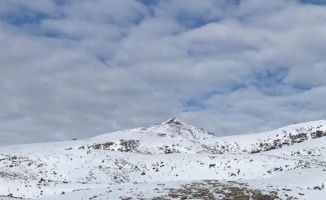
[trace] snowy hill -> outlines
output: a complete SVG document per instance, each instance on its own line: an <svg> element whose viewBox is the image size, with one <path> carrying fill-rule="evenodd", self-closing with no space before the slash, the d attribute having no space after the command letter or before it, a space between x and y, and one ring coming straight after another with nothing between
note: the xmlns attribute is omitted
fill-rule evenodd
<svg viewBox="0 0 326 200"><path fill-rule="evenodd" d="M303 199L323 200L326 193L324 186L326 179L326 120L317 121L298 124L263 133L222 137L217 137L203 129L189 125L177 119L173 118L160 124L100 135L92 138L62 142L0 147L0 199L22 198L27 199L156 199Z"/></svg>

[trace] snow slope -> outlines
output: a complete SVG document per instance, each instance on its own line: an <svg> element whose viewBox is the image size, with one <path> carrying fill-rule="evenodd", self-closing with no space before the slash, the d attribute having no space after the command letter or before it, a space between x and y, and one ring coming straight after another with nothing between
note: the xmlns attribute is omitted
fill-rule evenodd
<svg viewBox="0 0 326 200"><path fill-rule="evenodd" d="M272 131L263 133L222 137L217 137L203 129L189 125L177 119L173 118L165 122L155 125L100 135L92 138L62 142L0 147L0 198L10 199L16 197L31 199L131 199L224 199L245 198L258 199L266 194L271 199L305 199L322 200L326 193L324 186L326 178L326 120L316 121L293 125Z"/></svg>

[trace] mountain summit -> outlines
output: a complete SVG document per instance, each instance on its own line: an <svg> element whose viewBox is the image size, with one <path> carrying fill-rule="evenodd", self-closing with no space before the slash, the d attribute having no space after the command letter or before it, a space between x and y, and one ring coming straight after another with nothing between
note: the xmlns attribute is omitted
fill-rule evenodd
<svg viewBox="0 0 326 200"><path fill-rule="evenodd" d="M87 144L84 145L85 148L93 149L93 148L110 150L115 151L126 151L135 152L143 154L158 154L181 153L210 152L205 145L215 145L215 136L203 129L198 127L189 125L176 118L172 118L162 123L149 126L110 133L87 139ZM125 146L123 141L129 141L129 144L135 144ZM109 143L112 145L107 145ZM203 148L203 144L205 144Z"/></svg>
<svg viewBox="0 0 326 200"><path fill-rule="evenodd" d="M168 120L162 123L162 124L177 125L187 125L187 124L176 118L172 118Z"/></svg>

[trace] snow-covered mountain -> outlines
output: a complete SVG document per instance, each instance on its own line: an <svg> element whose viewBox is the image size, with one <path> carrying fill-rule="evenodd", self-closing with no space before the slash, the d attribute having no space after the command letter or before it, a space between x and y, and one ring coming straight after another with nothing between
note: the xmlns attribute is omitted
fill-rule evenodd
<svg viewBox="0 0 326 200"><path fill-rule="evenodd" d="M162 123L145 127L105 134L83 140L75 140L63 142L0 147L0 199L10 199L14 198L51 200L70 199L221 199L303 199L322 200L326 195L324 187L326 179L326 120L316 121L293 125L268 132L254 134L219 137L200 128L189 125L175 118Z"/></svg>

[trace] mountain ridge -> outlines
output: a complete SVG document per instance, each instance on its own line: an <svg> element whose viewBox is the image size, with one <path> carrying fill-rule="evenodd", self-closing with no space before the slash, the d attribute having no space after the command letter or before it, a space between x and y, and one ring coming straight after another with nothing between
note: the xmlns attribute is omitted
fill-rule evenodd
<svg viewBox="0 0 326 200"><path fill-rule="evenodd" d="M172 118L158 125L152 125L148 127L144 127L100 135L93 138L100 138L100 140L107 140L107 142L130 139L128 140L138 144L142 140L146 141L146 139L150 140L154 138L160 138L159 142L155 142L158 146L161 141L161 146L169 147L175 151L170 150L165 151L169 153L185 153L189 152L204 153L213 153L217 154L222 153L257 153L283 147L284 146L291 145L324 136L326 135L326 120L322 120L303 123L288 126L272 131L267 132L243 135L221 136L217 136L208 132L204 129L189 125L175 118ZM171 147L176 146L176 144L172 144L169 139L180 139L178 148ZM187 151L181 148L193 149L195 143L200 144L200 147L192 151ZM186 146L179 146L185 142ZM145 153L150 154L149 150ZM146 144L147 147L152 145ZM92 137L88 140L92 141ZM244 140L245 137L248 140Z"/></svg>

